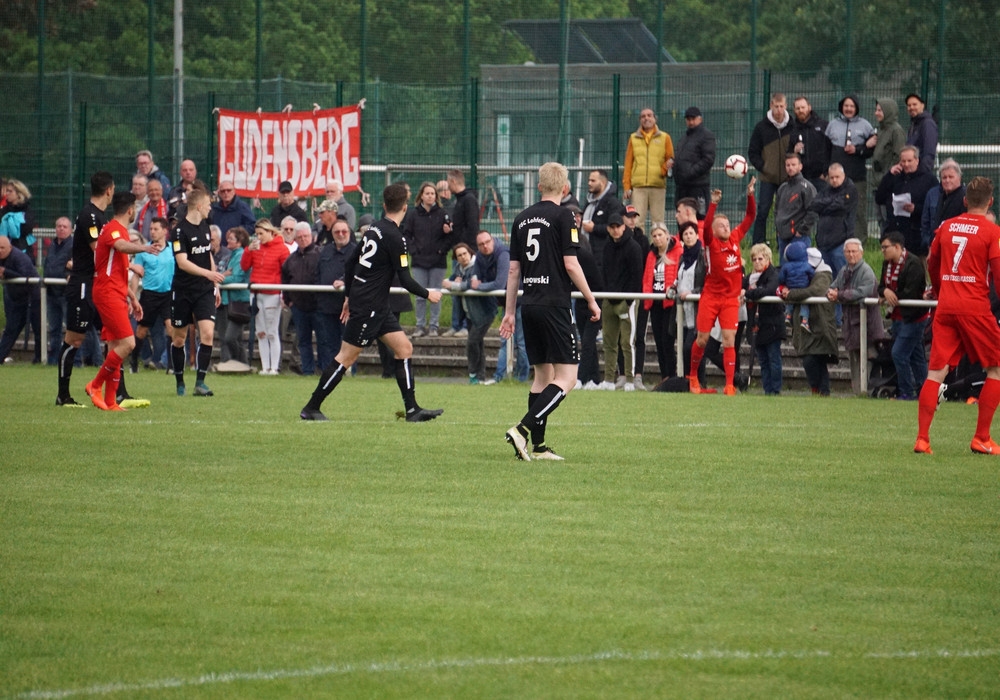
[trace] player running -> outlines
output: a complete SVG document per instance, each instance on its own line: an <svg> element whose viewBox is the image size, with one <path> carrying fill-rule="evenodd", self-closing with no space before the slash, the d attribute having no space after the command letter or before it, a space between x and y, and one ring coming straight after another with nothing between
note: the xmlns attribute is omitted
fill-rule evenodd
<svg viewBox="0 0 1000 700"><path fill-rule="evenodd" d="M934 295L939 300L932 327L933 332L928 374L919 395L918 433L913 452L932 454L929 438L929 430L943 390L943 382L950 368L956 366L963 354L986 369L987 376L979 397L977 427L969 448L975 453L1000 455L1000 447L990 437L991 424L1000 400L1000 329L990 307L988 277L991 272L994 282L1000 278L1000 228L985 217L993 202L993 182L985 177L975 177L966 188L967 213L943 222L934 235L927 263Z"/></svg>
<svg viewBox="0 0 1000 700"><path fill-rule="evenodd" d="M367 230L345 267L345 295L341 319L344 325L342 346L334 360L326 367L312 396L300 413L302 420L327 421L320 409L324 400L336 387L359 356L363 348L380 339L394 352L396 380L405 405L405 417L408 422L421 422L434 419L443 413L443 409L423 409L415 401L414 382L411 361L413 347L389 306L391 284L397 274L401 285L409 291L436 304L442 299L440 290L427 290L413 279L410 273L406 245L399 227L407 210L407 189L402 183L394 183L383 190L384 217Z"/></svg>
<svg viewBox="0 0 1000 700"><path fill-rule="evenodd" d="M754 191L756 177L751 177L746 190L747 200L745 218L735 230L731 230L728 217L714 213L722 195L721 190L713 190L704 223L704 246L707 253L706 276L698 308L696 325L697 335L691 349L691 360L688 378L691 393L715 393L701 387L698 378L698 371L710 333L717 319L721 329L725 380L724 395L733 395L737 393L734 383L736 358L735 339L737 330L743 275L740 242L753 224L756 214Z"/></svg>

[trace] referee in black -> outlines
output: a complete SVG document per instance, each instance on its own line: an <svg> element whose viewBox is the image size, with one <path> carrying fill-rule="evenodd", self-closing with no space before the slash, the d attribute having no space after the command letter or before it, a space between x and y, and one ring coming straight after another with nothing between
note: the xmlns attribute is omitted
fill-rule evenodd
<svg viewBox="0 0 1000 700"><path fill-rule="evenodd" d="M303 420L326 421L326 416L320 411L323 400L331 393L358 358L363 348L379 339L393 351L395 358L395 376L405 407L405 417L408 422L421 422L434 419L443 413L443 409L423 409L415 401L414 380L411 363L413 347L390 307L390 289L396 274L401 285L412 293L438 304L441 298L440 290L427 290L413 279L410 272L406 245L399 227L407 211L407 189L402 183L394 183L383 190L384 217L367 230L345 267L345 296L340 322L345 323L341 348L334 360L324 370L312 397L299 414Z"/></svg>
<svg viewBox="0 0 1000 700"><path fill-rule="evenodd" d="M528 411L518 424L506 432L506 440L513 446L518 459L526 460L563 460L545 444L546 420L575 385L580 357L580 342L570 312L573 286L583 294L594 322L600 320L601 310L588 285L577 258L579 235L572 213L560 204L564 187L568 182L568 170L560 163L550 162L539 167L538 182L541 201L527 208L514 220L510 244L511 259L507 287L505 314L500 327L500 335L506 339L514 334L518 288L523 285L522 307L521 311L527 355L534 368L534 380L529 394Z"/></svg>

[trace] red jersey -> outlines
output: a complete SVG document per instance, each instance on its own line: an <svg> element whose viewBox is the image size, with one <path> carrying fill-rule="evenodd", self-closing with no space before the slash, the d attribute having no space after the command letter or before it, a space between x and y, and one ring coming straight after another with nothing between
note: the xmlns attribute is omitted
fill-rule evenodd
<svg viewBox="0 0 1000 700"><path fill-rule="evenodd" d="M981 215L963 214L942 223L935 233L927 262L932 285L938 300L938 313L961 315L991 315L988 275L991 267L1000 270L1000 228Z"/></svg>
<svg viewBox="0 0 1000 700"><path fill-rule="evenodd" d="M733 230L727 241L721 241L712 234L712 227L716 206L714 202L709 205L704 222L704 244L707 255L706 275L702 294L736 299L742 289L743 277L743 264L741 259L740 242L753 224L756 214L755 198L749 194L747 201L746 211L743 221Z"/></svg>
<svg viewBox="0 0 1000 700"><path fill-rule="evenodd" d="M98 293L119 295L124 298L128 296L128 278L129 256L114 249L115 242L119 240L130 241L129 233L123 224L113 219L102 228L96 244L95 253L95 265L94 292Z"/></svg>

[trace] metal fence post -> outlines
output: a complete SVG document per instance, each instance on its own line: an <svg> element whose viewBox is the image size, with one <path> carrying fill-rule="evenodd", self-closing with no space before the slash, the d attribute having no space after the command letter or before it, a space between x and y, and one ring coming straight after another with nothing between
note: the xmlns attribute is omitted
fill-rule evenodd
<svg viewBox="0 0 1000 700"><path fill-rule="evenodd" d="M622 182L620 145L619 145L621 110L620 100L621 96L621 74L615 73L612 78L613 82L611 125L611 157L613 178L620 191Z"/></svg>
<svg viewBox="0 0 1000 700"><path fill-rule="evenodd" d="M478 188L478 139L479 135L478 120L479 80L474 78L470 80L469 100L470 120L469 126L470 132L469 145L470 167L470 186L473 190Z"/></svg>
<svg viewBox="0 0 1000 700"><path fill-rule="evenodd" d="M79 193L77 199L77 209L82 208L85 196L86 170L87 113L87 102L80 102L79 127L79 160L78 180Z"/></svg>

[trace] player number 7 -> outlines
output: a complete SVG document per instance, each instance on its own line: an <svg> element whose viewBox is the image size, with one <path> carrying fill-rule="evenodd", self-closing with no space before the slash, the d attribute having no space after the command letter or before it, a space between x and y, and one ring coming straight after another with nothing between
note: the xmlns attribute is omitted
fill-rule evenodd
<svg viewBox="0 0 1000 700"><path fill-rule="evenodd" d="M537 237L541 233L541 228L530 228L527 235L526 245L527 251L526 256L529 261L534 261L538 258L540 251L540 242Z"/></svg>
<svg viewBox="0 0 1000 700"><path fill-rule="evenodd" d="M952 236L951 242L957 246L957 251L953 259L952 272L953 274L957 274L959 265L965 249L968 243L968 239L963 236Z"/></svg>

